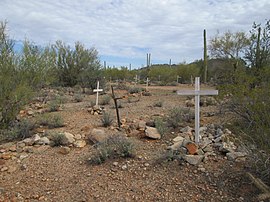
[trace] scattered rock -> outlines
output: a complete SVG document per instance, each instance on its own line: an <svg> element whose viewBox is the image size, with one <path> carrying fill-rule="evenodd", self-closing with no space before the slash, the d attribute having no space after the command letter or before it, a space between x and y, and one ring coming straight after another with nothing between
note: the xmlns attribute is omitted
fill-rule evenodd
<svg viewBox="0 0 270 202"><path fill-rule="evenodd" d="M117 162L113 162L114 167L115 166L118 166L119 163Z"/></svg>
<svg viewBox="0 0 270 202"><path fill-rule="evenodd" d="M182 144L184 140L185 139L181 136L177 136L177 137L173 139L173 142L180 142Z"/></svg>
<svg viewBox="0 0 270 202"><path fill-rule="evenodd" d="M65 155L71 152L69 151L72 150L68 147L60 147L58 151L58 153Z"/></svg>
<svg viewBox="0 0 270 202"><path fill-rule="evenodd" d="M1 168L1 172L4 172L8 170L8 167L5 166Z"/></svg>
<svg viewBox="0 0 270 202"><path fill-rule="evenodd" d="M197 154L198 150L198 148L197 144L193 143L194 142L191 142L187 143L185 147L187 148L188 153L192 155Z"/></svg>
<svg viewBox="0 0 270 202"><path fill-rule="evenodd" d="M78 140L74 142L73 145L78 148L82 148L86 146L86 141L82 140Z"/></svg>
<svg viewBox="0 0 270 202"><path fill-rule="evenodd" d="M161 139L161 136L157 129L152 127L146 127L145 133L146 137L148 137L152 139Z"/></svg>
<svg viewBox="0 0 270 202"><path fill-rule="evenodd" d="M186 155L182 157L184 158L183 159L188 162L188 163L192 165L196 165L200 164L203 160L204 156L202 155Z"/></svg>
<svg viewBox="0 0 270 202"><path fill-rule="evenodd" d="M242 152L228 152L230 153L226 153L226 158L227 156L228 160L231 160L232 161L237 159L246 157L246 153Z"/></svg>
<svg viewBox="0 0 270 202"><path fill-rule="evenodd" d="M67 145L71 144L75 142L74 135L70 133L66 132L62 133L64 134L64 139L62 143L63 145Z"/></svg>
<svg viewBox="0 0 270 202"><path fill-rule="evenodd" d="M179 142L176 142L172 145L168 147L168 149L176 151L180 149L182 146L182 141L177 141Z"/></svg>
<svg viewBox="0 0 270 202"><path fill-rule="evenodd" d="M1 159L7 160L11 159L12 155L9 153L4 153L0 155L0 159L3 158Z"/></svg>
<svg viewBox="0 0 270 202"><path fill-rule="evenodd" d="M83 137L79 134L75 134L77 135L74 135L74 138L77 140L81 140L82 138Z"/></svg>
<svg viewBox="0 0 270 202"><path fill-rule="evenodd" d="M34 142L33 138L27 138L22 141L25 145L21 147L28 146L32 146L33 145L35 141Z"/></svg>
<svg viewBox="0 0 270 202"><path fill-rule="evenodd" d="M126 170L127 169L127 165L123 165L121 168L123 169L121 170Z"/></svg>
<svg viewBox="0 0 270 202"><path fill-rule="evenodd" d="M42 145L50 145L50 139L49 141L48 137L41 137L37 142L36 140L35 144Z"/></svg>
<svg viewBox="0 0 270 202"><path fill-rule="evenodd" d="M104 130L102 129L98 129L94 128L89 135L88 138L90 141L91 142L95 143L99 143L103 141L108 138L108 135L106 135Z"/></svg>

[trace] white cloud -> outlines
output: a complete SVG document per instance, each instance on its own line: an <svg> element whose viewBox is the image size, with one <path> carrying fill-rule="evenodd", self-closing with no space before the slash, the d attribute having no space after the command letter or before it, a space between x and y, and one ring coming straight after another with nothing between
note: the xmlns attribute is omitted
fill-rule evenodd
<svg viewBox="0 0 270 202"><path fill-rule="evenodd" d="M268 18L268 12L270 9L270 2L266 0L203 0L199 1L195 0L92 0L85 1L63 0L27 0L23 1L17 0L2 0L0 4L0 20L8 19L9 23L10 33L13 38L21 40L26 37L39 44L47 44L59 39L71 44L76 41L82 41L87 47L95 46L101 55L109 55L134 59L137 59L139 65L145 62L146 53L151 52L153 61L162 61L167 62L171 58L174 62L191 61L202 57L202 40L203 29L207 29L208 38L215 35L217 30L224 31L248 31L254 21L261 22Z"/></svg>

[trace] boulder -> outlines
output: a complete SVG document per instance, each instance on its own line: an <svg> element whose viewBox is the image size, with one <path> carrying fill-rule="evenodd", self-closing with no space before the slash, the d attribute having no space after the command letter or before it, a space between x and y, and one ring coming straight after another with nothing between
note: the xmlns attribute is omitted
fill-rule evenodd
<svg viewBox="0 0 270 202"><path fill-rule="evenodd" d="M173 141L174 142L181 142L181 145L183 143L184 139L182 136L178 136L174 138Z"/></svg>
<svg viewBox="0 0 270 202"><path fill-rule="evenodd" d="M185 147L187 148L188 153L192 155L197 154L198 150L198 148L197 144L193 143L194 142L191 142L187 143Z"/></svg>
<svg viewBox="0 0 270 202"><path fill-rule="evenodd" d="M69 153L71 149L68 147L60 147L58 151L58 153L63 154L65 155Z"/></svg>
<svg viewBox="0 0 270 202"><path fill-rule="evenodd" d="M68 145L74 143L75 141L74 135L70 133L66 132L63 133L64 136L63 145Z"/></svg>
<svg viewBox="0 0 270 202"><path fill-rule="evenodd" d="M178 141L180 142L176 142L172 145L167 148L170 150L174 150L175 151L180 150L181 146L182 148L182 143L184 142Z"/></svg>
<svg viewBox="0 0 270 202"><path fill-rule="evenodd" d="M50 139L49 141L48 137L42 137L37 141L36 140L35 144L42 145L49 145L50 143Z"/></svg>
<svg viewBox="0 0 270 202"><path fill-rule="evenodd" d="M91 132L88 137L89 141L93 143L98 143L102 142L108 138L108 135L106 135L104 130L102 129L98 129L94 128Z"/></svg>
<svg viewBox="0 0 270 202"><path fill-rule="evenodd" d="M146 137L148 137L152 139L161 139L161 135L156 128L150 127L146 127L145 133Z"/></svg>
<svg viewBox="0 0 270 202"><path fill-rule="evenodd" d="M194 131L194 129L188 126L185 127L180 130L180 132L185 133L186 132L190 132Z"/></svg>
<svg viewBox="0 0 270 202"><path fill-rule="evenodd" d="M182 157L184 158L183 159L189 163L189 164L193 165L197 165L201 163L203 161L204 157L203 155L186 155Z"/></svg>
<svg viewBox="0 0 270 202"><path fill-rule="evenodd" d="M24 146L32 146L35 142L33 138L27 138L21 141L26 145Z"/></svg>
<svg viewBox="0 0 270 202"><path fill-rule="evenodd" d="M78 148L82 148L86 146L86 141L82 140L78 140L74 142L73 145Z"/></svg>
<svg viewBox="0 0 270 202"><path fill-rule="evenodd" d="M227 156L228 160L231 160L232 161L237 159L246 157L246 153L242 152L228 152L230 153L226 153L226 158Z"/></svg>

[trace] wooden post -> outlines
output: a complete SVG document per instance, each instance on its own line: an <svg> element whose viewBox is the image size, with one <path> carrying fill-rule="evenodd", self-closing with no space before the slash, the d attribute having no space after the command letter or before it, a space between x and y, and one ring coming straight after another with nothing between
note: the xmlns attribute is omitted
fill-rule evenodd
<svg viewBox="0 0 270 202"><path fill-rule="evenodd" d="M216 90L200 90L200 77L196 77L195 80L195 91L193 90L181 90L177 91L177 94L180 95L194 95L195 97L195 142L198 143L199 143L200 137L199 133L200 123L200 95L218 95L218 91Z"/></svg>
<svg viewBox="0 0 270 202"><path fill-rule="evenodd" d="M92 91L97 93L96 98L96 106L98 106L98 100L99 92L102 92L103 90L104 89L99 89L99 81L97 81L97 88Z"/></svg>
<svg viewBox="0 0 270 202"><path fill-rule="evenodd" d="M111 86L112 92L112 98L113 98L116 110L117 120L119 129L120 127L121 129L121 125L119 113L117 102L118 99L123 99L121 98L116 98L114 92L113 86Z"/></svg>
<svg viewBox="0 0 270 202"><path fill-rule="evenodd" d="M203 34L204 38L204 82L207 83L207 70L208 72L207 63L207 48L206 35L206 31L204 28L204 36Z"/></svg>

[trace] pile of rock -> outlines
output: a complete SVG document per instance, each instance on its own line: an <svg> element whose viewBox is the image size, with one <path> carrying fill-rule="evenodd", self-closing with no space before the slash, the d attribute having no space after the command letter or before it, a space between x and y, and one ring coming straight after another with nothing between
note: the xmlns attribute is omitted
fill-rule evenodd
<svg viewBox="0 0 270 202"><path fill-rule="evenodd" d="M222 130L222 127L212 124L200 128L200 133L201 137L199 145L194 142L194 128L188 127L182 128L178 136L173 139L173 144L168 147L168 149L180 152L180 157L189 163L193 165L198 165L203 161L207 161L209 156L215 156L219 154L225 155L228 160L234 160L238 161L245 160L246 156L246 152L240 151L241 149L235 145L233 141L230 140L233 136L232 132L227 129Z"/></svg>
<svg viewBox="0 0 270 202"><path fill-rule="evenodd" d="M99 115L103 114L104 110L104 107L96 106L94 106L87 109L87 111L92 115Z"/></svg>

